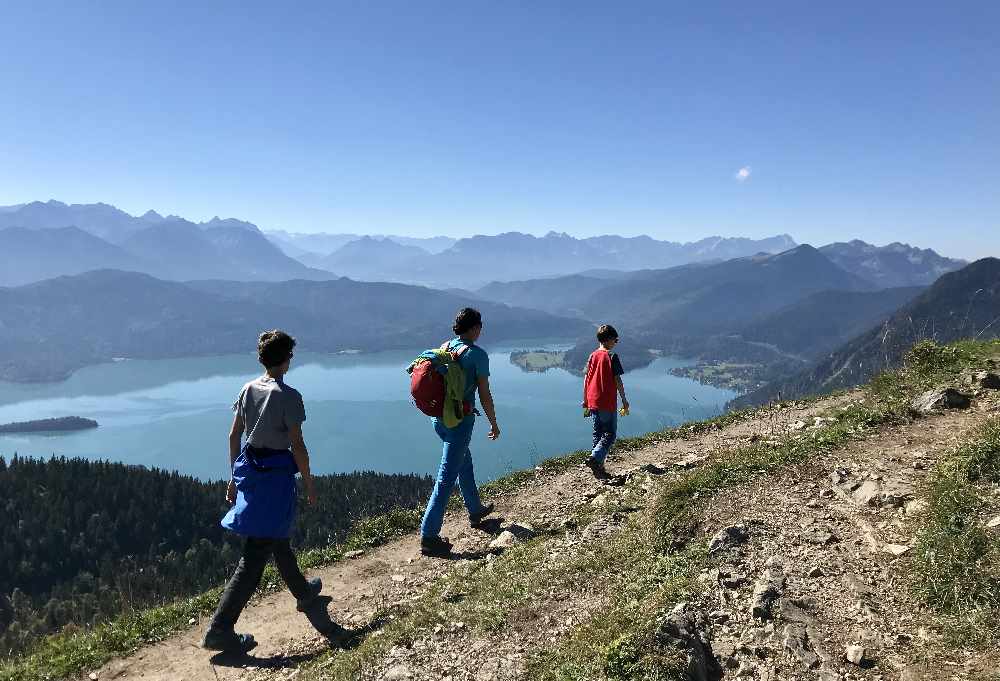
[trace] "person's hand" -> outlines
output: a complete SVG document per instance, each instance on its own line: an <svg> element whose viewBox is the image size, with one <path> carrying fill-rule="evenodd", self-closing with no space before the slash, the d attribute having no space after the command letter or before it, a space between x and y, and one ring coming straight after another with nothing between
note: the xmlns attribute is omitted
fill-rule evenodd
<svg viewBox="0 0 1000 681"><path fill-rule="evenodd" d="M236 497L236 487L235 482L232 478L228 484L226 494L226 501L231 505L235 503Z"/></svg>
<svg viewBox="0 0 1000 681"><path fill-rule="evenodd" d="M624 398L623 399L623 406L626 411L630 411L630 405L628 400Z"/></svg>
<svg viewBox="0 0 1000 681"><path fill-rule="evenodd" d="M317 500L315 491L311 478L305 485L306 498L308 506L315 506Z"/></svg>
<svg viewBox="0 0 1000 681"><path fill-rule="evenodd" d="M582 400L580 404L580 407L583 408L587 408L587 405L586 400Z"/></svg>
<svg viewBox="0 0 1000 681"><path fill-rule="evenodd" d="M497 440L500 436L500 430L498 425L493 424L488 434L488 438L492 441Z"/></svg>

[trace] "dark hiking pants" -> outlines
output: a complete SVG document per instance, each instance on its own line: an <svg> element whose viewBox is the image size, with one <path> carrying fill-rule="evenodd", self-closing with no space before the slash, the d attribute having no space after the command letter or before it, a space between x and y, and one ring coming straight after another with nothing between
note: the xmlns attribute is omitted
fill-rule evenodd
<svg viewBox="0 0 1000 681"><path fill-rule="evenodd" d="M245 542L243 555L234 574L227 584L218 607L212 619L210 630L227 633L233 632L237 621L247 603L260 583L265 567L271 555L273 554L278 571L289 590L298 600L310 595L306 580L299 568L288 539L273 539L248 537Z"/></svg>

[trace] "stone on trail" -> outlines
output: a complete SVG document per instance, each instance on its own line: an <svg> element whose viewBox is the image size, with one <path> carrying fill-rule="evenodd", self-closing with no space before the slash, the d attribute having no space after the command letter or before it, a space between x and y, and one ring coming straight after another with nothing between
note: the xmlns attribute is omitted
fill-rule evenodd
<svg viewBox="0 0 1000 681"><path fill-rule="evenodd" d="M910 547L903 545L895 544L886 544L883 548L884 551L894 556L902 556L910 550Z"/></svg>
<svg viewBox="0 0 1000 681"><path fill-rule="evenodd" d="M710 629L707 619L700 611L689 609L685 602L677 605L660 626L657 632L657 637L662 644L680 649L686 655L687 661L686 678L692 681L707 681L721 676L721 670L706 640L709 638L702 633Z"/></svg>
<svg viewBox="0 0 1000 681"><path fill-rule="evenodd" d="M834 542L838 540L837 536L828 529L821 526L810 526L801 532L802 539L807 542L816 545L823 546Z"/></svg>
<svg viewBox="0 0 1000 681"><path fill-rule="evenodd" d="M993 518L986 523L985 527L989 529L996 529L1000 530L1000 516L998 516Z"/></svg>
<svg viewBox="0 0 1000 681"><path fill-rule="evenodd" d="M399 681L412 678L412 674L409 669L409 668L404 665L396 665L389 669L382 678L388 681Z"/></svg>
<svg viewBox="0 0 1000 681"><path fill-rule="evenodd" d="M772 619L771 609L783 593L785 584L785 573L778 564L768 568L755 584L751 602L751 615L758 619Z"/></svg>
<svg viewBox="0 0 1000 681"><path fill-rule="evenodd" d="M860 666L865 658L866 651L864 647L859 645L847 645L845 652L845 659L853 664Z"/></svg>
<svg viewBox="0 0 1000 681"><path fill-rule="evenodd" d="M489 544L489 549L508 549L535 536L535 532L534 527L527 523L512 523Z"/></svg>
<svg viewBox="0 0 1000 681"><path fill-rule="evenodd" d="M963 409L969 407L971 400L970 396L952 388L947 388L942 390L931 390L924 393L912 401L910 405L910 411L917 415L930 413L937 410L948 409Z"/></svg>
<svg viewBox="0 0 1000 681"><path fill-rule="evenodd" d="M362 550L353 550L345 552L344 557L348 559L358 558L363 555L364 551Z"/></svg>
<svg viewBox="0 0 1000 681"><path fill-rule="evenodd" d="M748 535L746 527L740 523L723 529L716 533L711 540L709 548L709 553L714 553L721 550L727 550L741 544L747 541Z"/></svg>
<svg viewBox="0 0 1000 681"><path fill-rule="evenodd" d="M882 505L896 508L903 507L906 502L915 496L915 491L913 485L908 482L900 480L892 480L886 482L882 488L879 498Z"/></svg>
<svg viewBox="0 0 1000 681"><path fill-rule="evenodd" d="M808 669L814 668L820 664L820 660L817 654L808 648L808 640L807 629L805 625L797 623L785 625L784 632L783 646Z"/></svg>
<svg viewBox="0 0 1000 681"><path fill-rule="evenodd" d="M854 490L851 496L856 503L863 506L870 505L875 505L880 495L881 487L877 481L873 480L867 480Z"/></svg>

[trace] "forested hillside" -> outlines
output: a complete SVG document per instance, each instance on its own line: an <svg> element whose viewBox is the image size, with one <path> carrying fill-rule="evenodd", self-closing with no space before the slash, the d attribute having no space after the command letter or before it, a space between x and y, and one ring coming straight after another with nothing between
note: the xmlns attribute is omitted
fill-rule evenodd
<svg viewBox="0 0 1000 681"><path fill-rule="evenodd" d="M136 607L145 607L196 593L225 581L240 556L240 538L221 529L219 522L227 509L224 482L205 483L178 473L114 463L61 458L41 460L15 456L9 463L0 456L0 504L5 522L0 523L0 640L0 657L19 651L39 636L67 626L86 625ZM343 540L355 520L400 508L413 508L425 502L433 481L427 477L364 472L316 476L317 506L301 506L293 543L299 548L321 547Z"/></svg>
<svg viewBox="0 0 1000 681"><path fill-rule="evenodd" d="M591 327L584 321L557 317L537 310L525 310L432 289L395 284L357 282L346 279L328 281L246 282L221 281L178 283L131 272L106 270L56 278L16 288L0 288L0 319L18 319L18 324L0 324L0 381L59 381L80 367L112 360L116 357L153 359L253 352L258 333L265 328L285 328L299 339L301 349L316 351L415 349L437 344L449 334L455 311L471 303L482 310L492 340L535 337L575 337Z"/></svg>

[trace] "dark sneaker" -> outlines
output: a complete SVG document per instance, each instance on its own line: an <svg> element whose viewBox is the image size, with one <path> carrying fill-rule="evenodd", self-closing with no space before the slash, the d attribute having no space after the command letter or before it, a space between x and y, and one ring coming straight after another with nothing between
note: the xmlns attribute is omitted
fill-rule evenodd
<svg viewBox="0 0 1000 681"><path fill-rule="evenodd" d="M482 507L478 512L470 514L469 517L470 525L474 528L479 526L483 520L493 512L495 508L495 506L492 502Z"/></svg>
<svg viewBox="0 0 1000 681"><path fill-rule="evenodd" d="M438 536L436 537L425 537L421 539L421 553L426 556L435 557L448 557L451 553L452 546L448 538Z"/></svg>
<svg viewBox="0 0 1000 681"><path fill-rule="evenodd" d="M252 635L248 634L240 634L233 632L222 632L215 630L209 629L206 633L202 641L202 647L211 650L229 652L245 652L255 647L256 643Z"/></svg>
<svg viewBox="0 0 1000 681"><path fill-rule="evenodd" d="M585 460L585 465L593 470L595 474L606 474L607 472L605 468L604 463L599 461L592 456Z"/></svg>
<svg viewBox="0 0 1000 681"><path fill-rule="evenodd" d="M309 609L315 602L322 590L322 582L319 577L315 577L307 582L309 590L308 595L297 600L297 609L299 612L303 612Z"/></svg>

